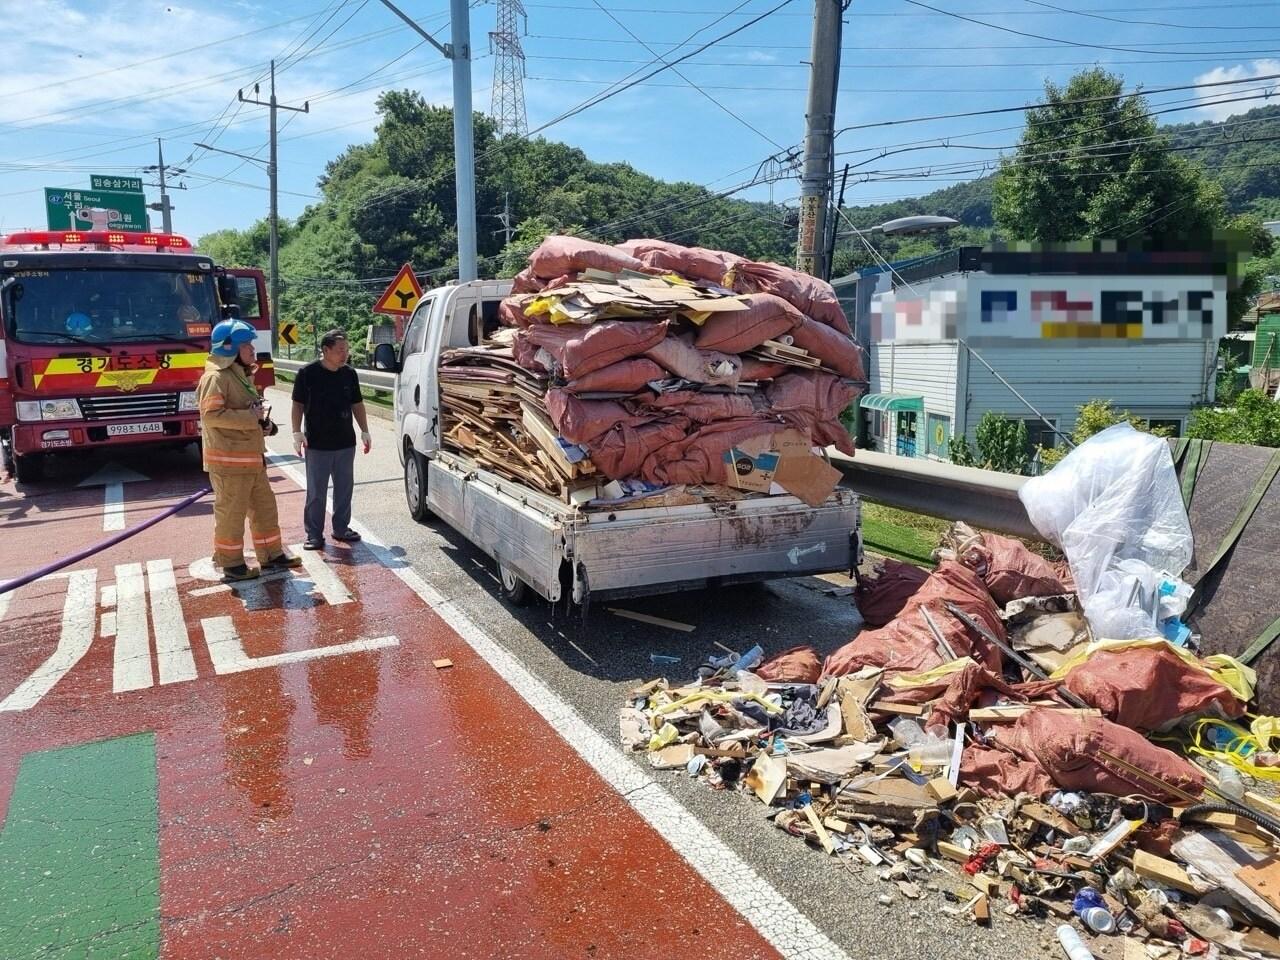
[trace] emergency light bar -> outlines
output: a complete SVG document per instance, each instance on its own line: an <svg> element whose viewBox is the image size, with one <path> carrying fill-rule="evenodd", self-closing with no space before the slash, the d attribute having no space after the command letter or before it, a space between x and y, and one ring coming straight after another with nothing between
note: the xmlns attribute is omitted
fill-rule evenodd
<svg viewBox="0 0 1280 960"><path fill-rule="evenodd" d="M191 249L192 245L186 238L174 234L114 231L24 231L11 234L3 238L3 243L10 245L31 245L47 247L53 245L139 246L154 249Z"/></svg>

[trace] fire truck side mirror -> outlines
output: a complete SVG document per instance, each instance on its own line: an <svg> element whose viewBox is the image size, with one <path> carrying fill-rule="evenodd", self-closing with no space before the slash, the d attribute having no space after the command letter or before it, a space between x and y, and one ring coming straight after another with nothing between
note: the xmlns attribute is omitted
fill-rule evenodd
<svg viewBox="0 0 1280 960"><path fill-rule="evenodd" d="M219 299L222 306L222 316L226 319L234 319L239 318L241 313L240 309L237 277L223 274L217 277L217 287Z"/></svg>

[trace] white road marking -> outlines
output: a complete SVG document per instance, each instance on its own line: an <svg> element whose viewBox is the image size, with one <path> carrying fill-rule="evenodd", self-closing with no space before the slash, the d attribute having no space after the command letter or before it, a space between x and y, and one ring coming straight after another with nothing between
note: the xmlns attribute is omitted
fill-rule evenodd
<svg viewBox="0 0 1280 960"><path fill-rule="evenodd" d="M159 683L164 684L194 680L197 676L184 615L178 595L172 562L167 559L147 561L147 584L151 606L151 617L156 646Z"/></svg>
<svg viewBox="0 0 1280 960"><path fill-rule="evenodd" d="M116 634L116 613L113 611L106 611L102 613L99 628L99 636L103 638L113 638Z"/></svg>
<svg viewBox="0 0 1280 960"><path fill-rule="evenodd" d="M56 650L18 688L0 703L0 711L20 711L30 709L69 671L76 665L89 649L93 641L97 618L96 613L96 570L79 570L68 574L59 574L44 578L41 581L67 576L68 580L61 630Z"/></svg>
<svg viewBox="0 0 1280 960"><path fill-rule="evenodd" d="M122 483L107 484L104 490L103 530L107 532L125 530L124 495L124 489Z"/></svg>
<svg viewBox="0 0 1280 960"><path fill-rule="evenodd" d="M289 550L302 558L304 570L328 605L339 605L353 602L353 596L331 568L317 551L304 551L300 545L292 545ZM301 581L294 580L295 585Z"/></svg>
<svg viewBox="0 0 1280 960"><path fill-rule="evenodd" d="M103 530L107 532L125 530L124 495L123 485L127 483L148 480L146 476L114 462L110 462L89 477L79 483L77 487L104 486Z"/></svg>
<svg viewBox="0 0 1280 960"><path fill-rule="evenodd" d="M0 593L0 622L4 619L7 614L10 604L11 597L15 591L9 591L4 593Z"/></svg>
<svg viewBox="0 0 1280 960"><path fill-rule="evenodd" d="M397 557L365 525L353 521L351 527L362 534L363 546L425 602L513 688L546 722L670 844L683 858L783 956L797 960L850 960L849 955L832 942L816 925L685 808L653 778L635 764L520 661L478 627L460 607L429 585L405 560ZM272 463L305 490L305 477L282 457L272 456Z"/></svg>
<svg viewBox="0 0 1280 960"><path fill-rule="evenodd" d="M230 584L219 584L213 586L196 589L189 591L189 596L194 597L202 597L231 591Z"/></svg>
<svg viewBox="0 0 1280 960"><path fill-rule="evenodd" d="M243 643L230 616L201 619L201 625L216 673L220 675L285 665L330 657L376 650L398 645L398 637L386 636L369 639L359 639L345 643L260 657L251 657L245 652Z"/></svg>
<svg viewBox="0 0 1280 960"><path fill-rule="evenodd" d="M152 668L147 618L146 592L142 564L133 563L115 566L117 596L116 629L113 674L113 692L120 693L152 687L154 681Z"/></svg>

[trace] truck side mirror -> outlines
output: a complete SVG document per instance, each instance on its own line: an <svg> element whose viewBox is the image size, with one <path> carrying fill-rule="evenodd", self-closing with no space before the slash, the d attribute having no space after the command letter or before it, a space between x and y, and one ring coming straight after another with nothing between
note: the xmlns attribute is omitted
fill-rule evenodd
<svg viewBox="0 0 1280 960"><path fill-rule="evenodd" d="M238 281L235 276L223 274L216 277L218 294L223 310L223 317L227 319L235 319L240 317L240 308L238 286Z"/></svg>
<svg viewBox="0 0 1280 960"><path fill-rule="evenodd" d="M396 354L395 345L388 343L381 343L374 346L373 365L376 370L394 373L399 373L400 367Z"/></svg>

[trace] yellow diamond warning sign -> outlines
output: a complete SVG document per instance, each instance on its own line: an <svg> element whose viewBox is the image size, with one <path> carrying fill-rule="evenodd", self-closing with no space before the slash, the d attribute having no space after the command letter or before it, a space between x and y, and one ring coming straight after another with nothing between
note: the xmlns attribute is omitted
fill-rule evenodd
<svg viewBox="0 0 1280 960"><path fill-rule="evenodd" d="M406 317L412 314L423 292L410 264L406 263L400 269L395 278L372 308L374 312Z"/></svg>

